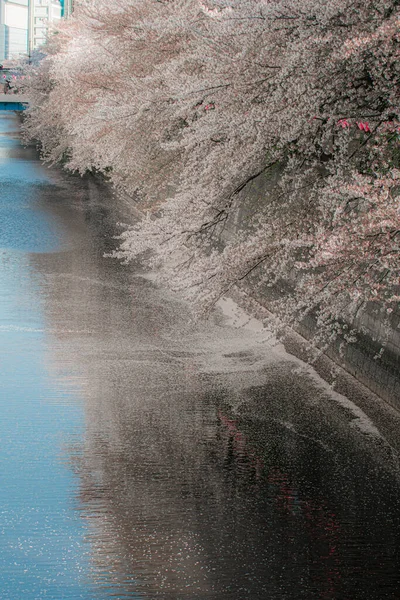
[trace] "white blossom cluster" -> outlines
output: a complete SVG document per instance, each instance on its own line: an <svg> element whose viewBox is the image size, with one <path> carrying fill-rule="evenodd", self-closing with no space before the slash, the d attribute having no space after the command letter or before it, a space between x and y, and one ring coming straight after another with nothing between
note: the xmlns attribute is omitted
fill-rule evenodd
<svg viewBox="0 0 400 600"><path fill-rule="evenodd" d="M120 192L138 202L146 217L123 234L118 256L128 261L147 250L171 286L182 290L204 311L235 284L246 281L271 288L275 312L291 323L312 312L329 338L345 319L347 326L374 300L390 314L399 302L400 217L399 213L400 113L400 15L399 0L113 0L81 0L72 18L61 24L49 43L46 58L24 79L32 102L24 125L26 137L39 141L45 161L64 163L69 170L103 172ZM279 175L255 209L239 219L242 196L256 178L269 178L277 170Z"/></svg>

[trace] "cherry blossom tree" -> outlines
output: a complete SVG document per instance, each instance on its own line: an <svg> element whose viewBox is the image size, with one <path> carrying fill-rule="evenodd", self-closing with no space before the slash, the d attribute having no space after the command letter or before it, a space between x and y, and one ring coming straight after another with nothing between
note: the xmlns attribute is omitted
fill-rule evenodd
<svg viewBox="0 0 400 600"><path fill-rule="evenodd" d="M31 69L26 87L32 101L24 127L27 138L39 140L45 161L65 163L70 170L101 172L111 180L117 191L135 201L145 216L122 235L118 257L129 260L150 249L151 262L170 285L180 289L204 312L234 285L246 281L280 291L271 305L284 321L294 322L312 311L328 337L344 319L347 327L374 300L390 313L399 301L399 144L400 128L399 103L399 0L123 0L81 0L73 17L59 26L39 67ZM252 183L262 177L271 182L261 202L241 218L241 204Z"/></svg>

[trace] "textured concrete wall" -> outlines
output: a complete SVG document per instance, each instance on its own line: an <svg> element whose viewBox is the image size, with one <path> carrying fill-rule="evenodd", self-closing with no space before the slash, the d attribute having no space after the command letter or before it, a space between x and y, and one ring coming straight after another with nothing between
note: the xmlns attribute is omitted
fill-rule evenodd
<svg viewBox="0 0 400 600"><path fill-rule="evenodd" d="M340 350L340 340L327 352L328 356L350 373L358 380L387 401L400 410L400 309L390 316L390 323L378 305L371 305L355 324L365 332L360 334L356 343L347 345L344 350ZM227 238L239 229L247 229L249 216L262 210L263 205L268 201L268 195L273 193L274 187L280 176L280 167L274 169L259 176L246 186L238 196L235 213L228 222L225 234ZM268 309L268 296L272 292L266 288L258 287L254 279L244 284L247 293ZM308 340L312 335L316 326L315 320L310 317L296 330ZM385 350L381 358L376 358L382 346L382 340L385 340Z"/></svg>

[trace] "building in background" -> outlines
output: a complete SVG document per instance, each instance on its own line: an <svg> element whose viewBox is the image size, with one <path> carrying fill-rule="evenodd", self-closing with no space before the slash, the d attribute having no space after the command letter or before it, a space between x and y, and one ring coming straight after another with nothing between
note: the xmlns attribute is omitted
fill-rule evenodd
<svg viewBox="0 0 400 600"><path fill-rule="evenodd" d="M29 0L0 0L0 62L4 62L16 58L21 55L27 54L28 50L28 44Z"/></svg>
<svg viewBox="0 0 400 600"><path fill-rule="evenodd" d="M67 17L71 15L73 10L73 0L0 0L0 63L6 63L23 55L31 57L33 52L45 43L49 26L63 16Z"/></svg>
<svg viewBox="0 0 400 600"><path fill-rule="evenodd" d="M28 36L28 52L31 57L32 52L44 44L46 40L49 25L60 19L62 15L62 6L60 0L29 0Z"/></svg>
<svg viewBox="0 0 400 600"><path fill-rule="evenodd" d="M62 16L67 18L68 17L72 14L73 10L73 0L60 0L62 7Z"/></svg>

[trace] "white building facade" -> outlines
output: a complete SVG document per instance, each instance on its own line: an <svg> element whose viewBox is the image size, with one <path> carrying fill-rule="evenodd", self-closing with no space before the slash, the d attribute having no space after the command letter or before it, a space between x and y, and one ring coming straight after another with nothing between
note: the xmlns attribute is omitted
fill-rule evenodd
<svg viewBox="0 0 400 600"><path fill-rule="evenodd" d="M44 44L46 40L49 25L64 16L69 16L72 12L73 0L0 0L0 62L12 61L22 55L31 56L32 52Z"/></svg>
<svg viewBox="0 0 400 600"><path fill-rule="evenodd" d="M27 54L28 50L28 34L29 12L29 0L0 0L0 62L14 59L21 55Z"/></svg>
<svg viewBox="0 0 400 600"><path fill-rule="evenodd" d="M29 0L28 51L30 56L33 51L41 46L46 42L48 29L50 24L60 19L62 15L62 6L60 0Z"/></svg>

